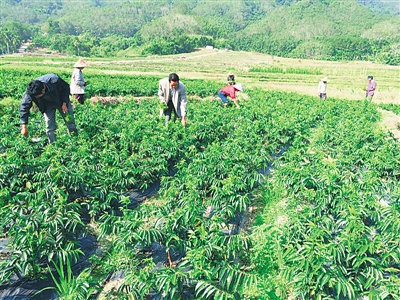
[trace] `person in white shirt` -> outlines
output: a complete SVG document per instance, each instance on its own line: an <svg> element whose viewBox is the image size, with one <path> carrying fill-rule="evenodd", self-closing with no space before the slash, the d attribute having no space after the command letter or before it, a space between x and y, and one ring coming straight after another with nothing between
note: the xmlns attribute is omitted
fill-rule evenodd
<svg viewBox="0 0 400 300"><path fill-rule="evenodd" d="M165 124L167 125L171 117L171 114L174 113L174 121L178 118L180 119L183 126L186 126L187 101L186 96L186 88L184 84L179 80L179 76L175 73L170 73L169 77L161 79L159 82L158 94L160 101L164 106L163 113L165 116Z"/></svg>
<svg viewBox="0 0 400 300"><path fill-rule="evenodd" d="M322 99L326 100L327 96L327 83L328 79L329 78L325 77L319 82L318 87L318 95L320 99Z"/></svg>
<svg viewBox="0 0 400 300"><path fill-rule="evenodd" d="M71 78L70 88L70 92L80 104L84 104L85 96L85 88L88 84L85 80L82 71L83 68L87 66L87 64L83 59L79 59L74 65L74 69Z"/></svg>

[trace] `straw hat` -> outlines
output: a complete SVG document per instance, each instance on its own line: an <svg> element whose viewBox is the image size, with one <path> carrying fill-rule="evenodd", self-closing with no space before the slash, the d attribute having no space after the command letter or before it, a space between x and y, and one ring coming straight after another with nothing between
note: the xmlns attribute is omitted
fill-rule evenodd
<svg viewBox="0 0 400 300"><path fill-rule="evenodd" d="M243 92L243 88L241 84L235 84L234 87L238 90L242 92Z"/></svg>
<svg viewBox="0 0 400 300"><path fill-rule="evenodd" d="M87 64L83 59L79 59L78 62L77 61L74 65L75 68L86 67L87 65Z"/></svg>
<svg viewBox="0 0 400 300"><path fill-rule="evenodd" d="M325 76L322 80L323 82L327 82L328 80L327 76L326 78Z"/></svg>

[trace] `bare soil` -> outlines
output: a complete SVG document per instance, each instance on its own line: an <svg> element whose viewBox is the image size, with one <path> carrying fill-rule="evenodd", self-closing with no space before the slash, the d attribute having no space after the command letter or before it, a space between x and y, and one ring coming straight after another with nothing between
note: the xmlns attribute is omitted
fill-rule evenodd
<svg viewBox="0 0 400 300"><path fill-rule="evenodd" d="M390 111L379 109L378 109L382 115L382 120L380 124L382 128L390 130L393 134L394 138L396 138L399 142L400 140L400 116L399 116L394 113Z"/></svg>

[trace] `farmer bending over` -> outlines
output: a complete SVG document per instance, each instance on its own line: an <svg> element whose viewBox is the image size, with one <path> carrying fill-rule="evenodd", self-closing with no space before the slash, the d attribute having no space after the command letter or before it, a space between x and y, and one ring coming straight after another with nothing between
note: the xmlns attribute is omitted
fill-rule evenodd
<svg viewBox="0 0 400 300"><path fill-rule="evenodd" d="M163 112L165 116L165 124L167 125L171 117L171 113L174 112L174 121L179 117L183 126L186 126L186 109L187 105L186 92L186 88L184 84L179 81L179 77L176 73L171 73L168 78L164 78L159 81L158 95L161 103L164 103L165 105Z"/></svg>
<svg viewBox="0 0 400 300"><path fill-rule="evenodd" d="M240 107L236 98L236 92L238 91L243 92L243 88L241 84L234 84L232 85L228 85L224 87L218 91L218 96L221 98L223 106L225 106L228 104L228 100L227 97L229 96L232 100L238 109Z"/></svg>
<svg viewBox="0 0 400 300"><path fill-rule="evenodd" d="M73 109L70 102L69 96L70 92L70 88L68 84L56 74L46 74L34 80L29 83L20 105L20 114L21 134L27 137L28 133L27 126L31 107L33 102L38 106L39 110L44 116L46 127L46 132L49 142L51 143L56 140L56 121L55 114L57 109L63 118L67 127L69 135L70 133L77 134L77 131L73 115Z"/></svg>

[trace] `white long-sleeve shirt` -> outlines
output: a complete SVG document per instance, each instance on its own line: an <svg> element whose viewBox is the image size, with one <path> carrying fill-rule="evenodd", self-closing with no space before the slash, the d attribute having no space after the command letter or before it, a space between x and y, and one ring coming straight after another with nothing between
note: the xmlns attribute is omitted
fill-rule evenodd
<svg viewBox="0 0 400 300"><path fill-rule="evenodd" d="M71 78L70 89L71 94L85 94L85 89L84 91L85 83L84 77L82 71L78 68L74 68Z"/></svg>
<svg viewBox="0 0 400 300"><path fill-rule="evenodd" d="M326 94L327 92L327 83L322 81L320 81L318 85L318 93Z"/></svg>

